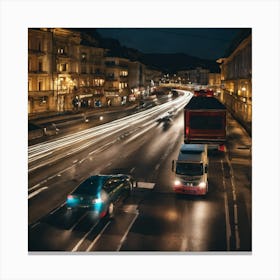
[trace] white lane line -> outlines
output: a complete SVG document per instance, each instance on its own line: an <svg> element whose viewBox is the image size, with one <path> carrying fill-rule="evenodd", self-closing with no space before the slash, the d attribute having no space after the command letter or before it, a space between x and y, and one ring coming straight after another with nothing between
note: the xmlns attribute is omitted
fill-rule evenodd
<svg viewBox="0 0 280 280"><path fill-rule="evenodd" d="M136 167L134 167L130 169L130 174L132 174L134 172L135 168Z"/></svg>
<svg viewBox="0 0 280 280"><path fill-rule="evenodd" d="M225 213L226 227L226 231L227 247L227 251L230 251L230 245L231 229L229 215L228 198L226 188L225 179L224 179L225 177L223 164L223 160L221 160L221 166L223 177L224 196L224 201Z"/></svg>
<svg viewBox="0 0 280 280"><path fill-rule="evenodd" d="M136 204L127 204L129 205L124 205L122 208L123 212L134 214L138 213L138 209L137 211L138 205Z"/></svg>
<svg viewBox="0 0 280 280"><path fill-rule="evenodd" d="M44 180L41 182L28 189L28 191L32 191L32 190L37 188L41 185L47 182L47 178L46 180Z"/></svg>
<svg viewBox="0 0 280 280"><path fill-rule="evenodd" d="M65 206L65 202L63 203L59 206L51 211L50 214L51 215L55 213L55 212L59 210L63 207Z"/></svg>
<svg viewBox="0 0 280 280"><path fill-rule="evenodd" d="M94 227L98 224L99 221L97 221L90 229L83 237L81 240L80 238L80 240L71 251L74 252L76 252L80 246L84 241L90 233Z"/></svg>
<svg viewBox="0 0 280 280"><path fill-rule="evenodd" d="M152 189L154 188L155 184L156 183L144 182L138 182L137 184L137 188Z"/></svg>
<svg viewBox="0 0 280 280"><path fill-rule="evenodd" d="M33 229L41 223L39 222L37 222L31 226L31 229Z"/></svg>
<svg viewBox="0 0 280 280"><path fill-rule="evenodd" d="M72 231L79 223L88 213L89 212L85 212L78 220L69 230Z"/></svg>
<svg viewBox="0 0 280 280"><path fill-rule="evenodd" d="M38 190L31 193L28 197L28 199L29 199L37 195L41 192L46 189L48 189L48 187L43 187L39 189Z"/></svg>
<svg viewBox="0 0 280 280"><path fill-rule="evenodd" d="M156 171L160 168L160 164L157 164L155 167L155 171Z"/></svg>
<svg viewBox="0 0 280 280"><path fill-rule="evenodd" d="M93 241L87 249L86 252L89 252L100 238L103 233L111 222L110 220L104 227L100 233L98 235Z"/></svg>
<svg viewBox="0 0 280 280"><path fill-rule="evenodd" d="M239 250L240 248L240 239L239 230L238 215L238 211L236 193L236 187L234 177L234 172L232 166L230 162L227 153L226 155L226 159L230 169L231 180L232 190L233 200L234 206L233 204L234 209L234 213L235 231L235 241L236 249Z"/></svg>
<svg viewBox="0 0 280 280"><path fill-rule="evenodd" d="M121 240L119 245L117 249L117 251L121 251L120 250L125 240L126 239L129 232L132 226L137 218L139 214L139 212L138 210L135 214L135 216L131 223L130 224Z"/></svg>

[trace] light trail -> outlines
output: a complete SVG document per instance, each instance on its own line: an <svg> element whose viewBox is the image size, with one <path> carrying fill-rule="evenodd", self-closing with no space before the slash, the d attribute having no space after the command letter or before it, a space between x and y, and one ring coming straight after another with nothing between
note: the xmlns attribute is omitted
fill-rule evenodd
<svg viewBox="0 0 280 280"><path fill-rule="evenodd" d="M51 163L57 160L55 153L64 149L68 149L67 153L59 154L59 159L66 156L76 153L94 144L114 135L125 129L132 128L134 133L137 126L144 122L146 126L154 122L158 116L170 109L181 110L192 96L184 95L174 100L168 101L168 102L134 114L135 115L130 115L117 120L78 132L72 134L58 139L30 146L28 150L28 156L29 172L33 171L38 168ZM31 163L35 163L36 161L40 161L39 165L30 166Z"/></svg>

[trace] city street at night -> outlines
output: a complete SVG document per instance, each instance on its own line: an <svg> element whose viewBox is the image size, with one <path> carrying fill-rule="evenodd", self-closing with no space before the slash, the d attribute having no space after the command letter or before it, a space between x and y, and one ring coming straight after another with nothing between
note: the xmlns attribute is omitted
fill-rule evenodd
<svg viewBox="0 0 280 280"><path fill-rule="evenodd" d="M279 264L280 260L279 121L279 20L280 2L276 0L210 1L67 1L16 1L0 0L1 26L1 102L0 249L0 280L266 280L280 280Z"/></svg>
<svg viewBox="0 0 280 280"><path fill-rule="evenodd" d="M251 139L240 125L228 115L229 140L226 153L209 152L209 194L205 197L196 197L174 194L171 187L173 177L171 163L180 147L183 137L183 107L190 99L192 94L188 91L184 95L148 109L117 120L60 138L29 146L29 251L36 251L152 251L251 251ZM105 220L98 223L91 217L90 212L68 213L65 204L66 197L80 181L92 174L109 174L118 172L131 174L138 181L138 187L134 188L130 196L118 210L113 220ZM170 110L176 112L168 123L156 121Z"/></svg>

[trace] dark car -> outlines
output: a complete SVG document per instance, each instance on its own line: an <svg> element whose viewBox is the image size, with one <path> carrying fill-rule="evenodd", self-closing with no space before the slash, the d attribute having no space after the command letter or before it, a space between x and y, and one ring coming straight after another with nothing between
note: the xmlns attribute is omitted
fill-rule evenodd
<svg viewBox="0 0 280 280"><path fill-rule="evenodd" d="M91 176L84 181L67 197L66 204L68 210L83 209L91 211L99 218L108 217L113 217L115 207L119 205L123 200L129 196L132 189L136 183L130 175L117 174L119 175L95 175Z"/></svg>

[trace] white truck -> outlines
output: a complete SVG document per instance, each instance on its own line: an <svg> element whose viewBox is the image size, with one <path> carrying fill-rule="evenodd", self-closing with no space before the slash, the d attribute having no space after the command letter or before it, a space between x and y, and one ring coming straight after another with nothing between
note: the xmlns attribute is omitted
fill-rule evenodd
<svg viewBox="0 0 280 280"><path fill-rule="evenodd" d="M172 160L172 171L174 172L174 176L173 189L175 193L187 194L198 195L206 195L208 191L208 163L207 144L182 144L179 153L177 160Z"/></svg>

